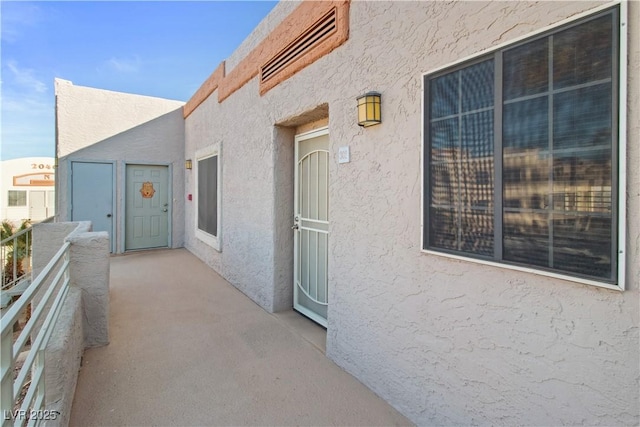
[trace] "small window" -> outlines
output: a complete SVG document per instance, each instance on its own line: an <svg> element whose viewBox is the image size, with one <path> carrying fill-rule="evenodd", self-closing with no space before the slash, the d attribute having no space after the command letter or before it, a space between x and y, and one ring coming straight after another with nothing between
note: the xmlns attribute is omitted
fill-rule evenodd
<svg viewBox="0 0 640 427"><path fill-rule="evenodd" d="M219 151L208 150L197 152L196 170L195 172L197 177L196 188L196 235L199 239L212 246L219 251L220 249L220 157Z"/></svg>
<svg viewBox="0 0 640 427"><path fill-rule="evenodd" d="M8 190L8 207L19 207L27 205L26 198L26 191Z"/></svg>
<svg viewBox="0 0 640 427"><path fill-rule="evenodd" d="M424 189L424 249L546 271L616 285L618 278L618 234L617 213L618 160L618 12L616 8L456 66L425 76Z"/></svg>

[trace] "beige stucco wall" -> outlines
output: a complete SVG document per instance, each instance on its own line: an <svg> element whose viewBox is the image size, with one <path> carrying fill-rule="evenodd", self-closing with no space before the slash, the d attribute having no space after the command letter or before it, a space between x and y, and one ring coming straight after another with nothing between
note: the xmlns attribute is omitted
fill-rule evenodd
<svg viewBox="0 0 640 427"><path fill-rule="evenodd" d="M267 310L283 309L282 290L292 258L279 205L291 201L278 191L293 134L273 126L278 124L299 125L294 118L326 102L329 106L330 150L334 161L330 165L330 300L327 355L419 425L464 424L543 425L571 424L636 425L640 422L639 395L638 284L640 280L640 171L640 3L630 2L628 90L627 292L612 291L537 275L421 253L421 74L532 32L598 6L601 2L352 2L350 13L350 37L347 43L259 98L256 78L219 105L215 93L185 120L185 157L193 157L196 150L214 144L222 144L223 192L221 253L212 249L194 237L194 203L187 202L185 213L185 246ZM372 89L383 93L383 124L365 130L356 125L355 98ZM337 164L337 150L347 144L351 149L351 163ZM194 176L186 173L185 192L195 193ZM259 40L252 36L242 48L245 53ZM289 13L290 6L276 8L271 15ZM265 25L279 23L279 16L269 16Z"/></svg>
<svg viewBox="0 0 640 427"><path fill-rule="evenodd" d="M183 102L77 86L68 81L56 79L56 126L57 130L56 149L59 157L57 175L57 194L58 220L67 221L71 219L69 185L69 169L71 161L95 161L116 162L116 201L113 214L115 219L115 252L120 252L123 247L124 236L125 164L129 163L169 165L172 198L171 247L182 247L184 237L184 149L184 121L182 115Z"/></svg>

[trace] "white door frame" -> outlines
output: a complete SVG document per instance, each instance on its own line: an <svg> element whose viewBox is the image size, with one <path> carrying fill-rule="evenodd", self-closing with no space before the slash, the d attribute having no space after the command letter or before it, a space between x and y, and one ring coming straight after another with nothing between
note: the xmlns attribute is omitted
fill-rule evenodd
<svg viewBox="0 0 640 427"><path fill-rule="evenodd" d="M298 223L295 218L297 214L299 200L299 181L298 177L299 151L299 143L306 140L330 134L328 126L293 136L294 138L294 213L294 228ZM295 228L294 233L293 274L294 297L293 295L295 309L324 327L328 327L328 320L323 318L314 312L302 306L295 307L297 302L298 294L297 274L299 261L298 250L299 249L300 231ZM329 286L328 277L328 268L327 271L327 287ZM327 258L328 256L329 245L327 246ZM332 158L329 155L329 160ZM330 190L327 187L327 192ZM328 302L327 307L328 310Z"/></svg>
<svg viewBox="0 0 640 427"><path fill-rule="evenodd" d="M173 164L169 163L141 161L122 161L121 164L122 165L120 173L121 181L121 196L122 203L119 210L121 217L120 225L119 229L122 237L120 240L120 253L131 252L125 249L126 244L125 240L126 216L126 192L127 188L126 175L127 165L133 165L156 166L165 166L168 168L167 187L168 211L168 239L166 248L157 248L158 249L173 248L172 237L173 233L172 230L173 190ZM152 248L150 249L139 249L142 250L151 250L156 248Z"/></svg>

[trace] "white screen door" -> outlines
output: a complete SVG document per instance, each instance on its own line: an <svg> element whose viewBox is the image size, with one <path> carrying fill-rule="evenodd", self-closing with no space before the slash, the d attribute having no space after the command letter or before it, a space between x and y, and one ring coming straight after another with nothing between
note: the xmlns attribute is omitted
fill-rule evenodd
<svg viewBox="0 0 640 427"><path fill-rule="evenodd" d="M294 309L300 312L323 326L327 327L328 291L328 265L329 211L328 183L329 173L329 137L327 128L305 134L296 136L295 143L295 155L294 236Z"/></svg>

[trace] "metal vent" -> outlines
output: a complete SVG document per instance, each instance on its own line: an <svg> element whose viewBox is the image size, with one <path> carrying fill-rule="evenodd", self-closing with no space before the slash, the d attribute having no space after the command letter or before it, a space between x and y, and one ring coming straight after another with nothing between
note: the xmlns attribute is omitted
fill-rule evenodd
<svg viewBox="0 0 640 427"><path fill-rule="evenodd" d="M300 36L261 67L261 82L267 81L302 56L311 49L320 43L336 31L336 9L334 8L315 23Z"/></svg>

